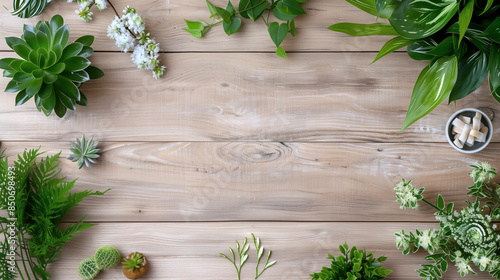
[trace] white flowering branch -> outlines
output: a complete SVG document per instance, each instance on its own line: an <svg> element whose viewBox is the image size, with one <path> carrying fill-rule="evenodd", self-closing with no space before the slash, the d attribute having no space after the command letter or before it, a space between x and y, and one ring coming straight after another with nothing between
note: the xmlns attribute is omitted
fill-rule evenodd
<svg viewBox="0 0 500 280"><path fill-rule="evenodd" d="M131 56L133 63L137 65L138 69L151 70L155 79L157 79L164 74L165 66L160 66L159 52L160 50L159 45L151 35L146 31L144 22L135 9L127 5L123 11L124 15L120 17L117 11L109 0L107 0L115 12L116 16L112 23L108 27L107 34L109 38L114 39L117 46L121 48L123 52L127 52L133 48L133 52Z"/></svg>

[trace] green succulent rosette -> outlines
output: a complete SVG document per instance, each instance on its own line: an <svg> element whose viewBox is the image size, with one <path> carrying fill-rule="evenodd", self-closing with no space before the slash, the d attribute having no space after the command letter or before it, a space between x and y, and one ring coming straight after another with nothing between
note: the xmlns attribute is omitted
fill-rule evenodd
<svg viewBox="0 0 500 280"><path fill-rule="evenodd" d="M84 82L102 77L103 73L99 68L89 65L92 63L87 59L93 52L91 46L94 40L94 36L85 36L78 38L75 42L68 44L70 34L68 25L64 25L63 17L56 15L49 21L40 21L36 26L24 25L22 38L14 37L7 37L6 42L21 58L5 58L0 60L0 68L5 70L3 75L12 79L6 87L5 92L16 93L16 106L22 105L33 97L37 109L48 116L54 111L58 117L63 117L70 110L76 110L76 105L87 106L87 97L78 89Z"/></svg>

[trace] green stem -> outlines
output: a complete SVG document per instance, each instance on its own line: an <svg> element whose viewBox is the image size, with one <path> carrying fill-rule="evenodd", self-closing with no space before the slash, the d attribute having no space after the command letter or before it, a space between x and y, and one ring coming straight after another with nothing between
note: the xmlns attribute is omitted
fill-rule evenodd
<svg viewBox="0 0 500 280"><path fill-rule="evenodd" d="M434 208L438 211L442 211L442 210L438 208L438 207L424 199L422 199L422 201L428 204Z"/></svg>

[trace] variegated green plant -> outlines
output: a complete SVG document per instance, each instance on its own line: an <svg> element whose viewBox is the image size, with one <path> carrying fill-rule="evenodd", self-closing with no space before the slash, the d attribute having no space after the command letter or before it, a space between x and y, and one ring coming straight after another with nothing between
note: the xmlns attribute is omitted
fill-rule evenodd
<svg viewBox="0 0 500 280"><path fill-rule="evenodd" d="M380 23L366 24L344 23L337 23L328 28L334 31L341 32L354 36L385 35L395 36L384 45L372 63L384 56L394 51L407 46L407 53L413 60L426 60L430 61L428 66L424 68L416 82L406 117L402 127L402 131L432 111L447 98L450 103L468 95L477 89L483 82L489 74L489 83L491 94L500 103L500 2L492 0L345 0L358 8L379 18L388 19L390 24Z"/></svg>
<svg viewBox="0 0 500 280"><path fill-rule="evenodd" d="M15 102L17 106L25 104L29 99L34 98L36 108L48 116L54 111L58 117L63 117L68 110L76 110L76 105L87 106L87 98L78 88L86 81L103 77L103 72L96 67L89 65L92 63L87 59L93 52L91 46L94 40L94 36L84 36L77 39L74 43L68 44L70 34L68 25L64 25L63 17L56 15L49 21L40 21L36 26L24 25L22 38L14 37L7 37L6 42L21 58L8 58L0 59L0 69L4 69L4 77L13 78L7 85L5 91L11 93L17 93Z"/></svg>

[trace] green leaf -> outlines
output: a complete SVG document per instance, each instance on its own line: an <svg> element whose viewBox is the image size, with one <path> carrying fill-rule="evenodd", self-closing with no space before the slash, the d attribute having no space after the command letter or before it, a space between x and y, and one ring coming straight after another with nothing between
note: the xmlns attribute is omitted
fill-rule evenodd
<svg viewBox="0 0 500 280"><path fill-rule="evenodd" d="M490 40L481 36L482 32L483 34L482 26L481 26L477 24L471 23L466 31L465 36L468 40L483 52L485 53L489 53L490 52L490 48L491 42ZM450 33L459 34L459 25L458 23L453 23L445 32Z"/></svg>
<svg viewBox="0 0 500 280"><path fill-rule="evenodd" d="M269 33L271 38L277 47L279 47L285 38L288 32L288 26L286 23L282 23L281 26L278 22L274 22L269 25L268 30Z"/></svg>
<svg viewBox="0 0 500 280"><path fill-rule="evenodd" d="M281 57L286 58L287 58L287 55L283 47L281 46L279 46L276 51L276 54Z"/></svg>
<svg viewBox="0 0 500 280"><path fill-rule="evenodd" d="M231 35L235 33L240 29L242 22L240 18L238 17L233 17L230 24L228 24L225 22L223 22L223 28L226 34L230 36Z"/></svg>
<svg viewBox="0 0 500 280"><path fill-rule="evenodd" d="M381 17L380 16L386 8L390 5L394 6L397 4L395 0L375 0L375 5L377 13L377 17ZM394 34L397 35L399 34Z"/></svg>
<svg viewBox="0 0 500 280"><path fill-rule="evenodd" d="M438 59L433 63L424 68L418 78L413 91L407 114L403 125L401 131L404 130L412 124L429 113L447 98L454 86L458 75L457 57L443 57Z"/></svg>
<svg viewBox="0 0 500 280"><path fill-rule="evenodd" d="M51 72L44 71L44 82L48 84L52 84L53 83L56 81L58 76L55 74L49 73Z"/></svg>
<svg viewBox="0 0 500 280"><path fill-rule="evenodd" d="M450 36L444 39L434 48L428 52L428 54L440 57L443 56L450 56L454 54L453 38L454 37Z"/></svg>
<svg viewBox="0 0 500 280"><path fill-rule="evenodd" d="M61 75L71 80L71 81L78 82L82 83L88 81L90 78L87 72L83 71L69 72L67 72L65 71L60 74Z"/></svg>
<svg viewBox="0 0 500 280"><path fill-rule="evenodd" d="M55 84L56 88L62 92L63 94L72 99L77 100L79 99L79 93L78 89L72 81L60 75L59 74L58 78L54 84Z"/></svg>
<svg viewBox="0 0 500 280"><path fill-rule="evenodd" d="M43 83L43 78L37 78L31 81L26 89L26 94L29 96L34 96L40 89Z"/></svg>
<svg viewBox="0 0 500 280"><path fill-rule="evenodd" d="M424 40L420 40L412 43L407 47L407 52L410 57L411 58L415 60L430 60L434 58L436 56L429 54L429 50L430 51L435 48L438 44L439 43L435 42L432 38L428 38Z"/></svg>
<svg viewBox="0 0 500 280"><path fill-rule="evenodd" d="M54 15L50 20L49 24L52 31L55 34L58 29L62 26L64 25L64 20L62 16L58 15Z"/></svg>
<svg viewBox="0 0 500 280"><path fill-rule="evenodd" d="M488 38L496 42L496 43L500 43L500 17L497 17L486 29L484 32L479 35L479 36Z"/></svg>
<svg viewBox="0 0 500 280"><path fill-rule="evenodd" d="M59 28L54 36L54 44L57 45L66 46L68 42L70 33L69 34L69 29L68 25L65 25Z"/></svg>
<svg viewBox="0 0 500 280"><path fill-rule="evenodd" d="M348 23L338 23L330 26L327 28L333 31L340 32L353 36L359 36L380 35L393 35L397 36L398 34L391 25L383 23L364 24Z"/></svg>
<svg viewBox="0 0 500 280"><path fill-rule="evenodd" d="M14 45L19 45L19 44L27 46L27 43L23 40L17 37L7 37L5 38L7 45L11 48L13 48Z"/></svg>
<svg viewBox="0 0 500 280"><path fill-rule="evenodd" d="M76 42L66 46L64 49L61 57L60 60L63 61L71 57L77 56L83 48L84 46L83 44Z"/></svg>
<svg viewBox="0 0 500 280"><path fill-rule="evenodd" d="M41 32L37 32L39 33L36 33L37 42L40 48L47 49L49 49L50 45L50 42L48 37L45 33Z"/></svg>
<svg viewBox="0 0 500 280"><path fill-rule="evenodd" d="M15 45L13 46L13 50L21 57L26 60L29 60L29 55L31 51L31 48L24 46L26 45L18 44L20 45Z"/></svg>
<svg viewBox="0 0 500 280"><path fill-rule="evenodd" d="M49 68L45 69L46 71L51 73L54 74L59 74L63 71L64 71L66 67L65 63L59 62L61 63L58 63Z"/></svg>
<svg viewBox="0 0 500 280"><path fill-rule="evenodd" d="M389 18L393 12L397 5L396 3L392 4L388 4L384 10L379 13L378 11L377 13L377 6L376 8L375 0L346 0L347 2L356 7L368 13L381 18Z"/></svg>
<svg viewBox="0 0 500 280"><path fill-rule="evenodd" d="M203 31L205 28L204 24L201 22L191 21L185 20L186 24L187 24L188 28L184 28L182 29L188 32L197 38L201 38L203 35Z"/></svg>
<svg viewBox="0 0 500 280"><path fill-rule="evenodd" d="M500 45L495 43L493 43L491 47L489 59L489 82L490 90L495 99L499 102L500 102Z"/></svg>
<svg viewBox="0 0 500 280"><path fill-rule="evenodd" d="M409 39L420 39L431 35L437 32L445 26L448 22L456 13L459 7L459 3L455 0L441 0L425 1L403 0L397 7L392 14L389 20L394 29L403 37Z"/></svg>
<svg viewBox="0 0 500 280"><path fill-rule="evenodd" d="M376 57L371 63L372 64L384 56L388 54L406 46L412 43L414 41L406 39L400 36L398 36L386 42L379 52Z"/></svg>
<svg viewBox="0 0 500 280"><path fill-rule="evenodd" d="M25 90L21 90L16 96L15 103L16 101L15 106L19 106L24 104L32 97L27 95Z"/></svg>
<svg viewBox="0 0 500 280"><path fill-rule="evenodd" d="M50 94L47 99L42 99L41 103L42 107L42 112L47 116L49 116L52 112L53 111L56 104L56 95L54 94Z"/></svg>
<svg viewBox="0 0 500 280"><path fill-rule="evenodd" d="M75 57L71 57L65 60L64 59L64 63L66 64L65 72L66 71L72 72L82 70L86 68L90 65L90 61L87 59L82 57L76 56Z"/></svg>
<svg viewBox="0 0 500 280"><path fill-rule="evenodd" d="M239 11L241 16L245 18L249 19L248 14L247 16L247 11L250 7L251 9L251 1L249 0L240 0L239 2L238 11Z"/></svg>
<svg viewBox="0 0 500 280"><path fill-rule="evenodd" d="M296 35L296 31L295 22L293 19L289 21L289 33L293 36L295 37Z"/></svg>
<svg viewBox="0 0 500 280"><path fill-rule="evenodd" d="M0 69L9 70L11 70L10 64L15 60L21 61L23 60L12 58L2 58L4 59L0 59Z"/></svg>
<svg viewBox="0 0 500 280"><path fill-rule="evenodd" d="M228 11L233 17L236 13L236 10L235 9L231 2L232 1L228 1L228 6L227 4L226 11Z"/></svg>
<svg viewBox="0 0 500 280"><path fill-rule="evenodd" d="M53 85L51 84L43 84L39 92L38 91L38 95L40 99L44 99L48 98L51 94L55 94Z"/></svg>
<svg viewBox="0 0 500 280"><path fill-rule="evenodd" d="M85 46L89 47L93 44L94 40L94 36L88 35L84 36L83 36L75 40L75 42L83 44Z"/></svg>
<svg viewBox="0 0 500 280"><path fill-rule="evenodd" d="M85 46L83 46L82 50L78 53L78 57L79 56L86 58L90 57L93 53L94 51L91 47Z"/></svg>
<svg viewBox="0 0 500 280"><path fill-rule="evenodd" d="M251 4L251 7L255 7L251 9L247 11L246 10L246 15L253 21L255 22L256 21L260 18L269 5L269 2L265 1L263 2L260 0L250 0ZM243 16L243 13L240 14Z"/></svg>
<svg viewBox="0 0 500 280"><path fill-rule="evenodd" d="M445 206L445 203L443 197L442 198L441 194L438 194L436 201L436 205L438 209L444 210Z"/></svg>
<svg viewBox="0 0 500 280"><path fill-rule="evenodd" d="M491 7L494 1L495 0L488 0L484 10L483 11L480 15L481 15L488 11Z"/></svg>
<svg viewBox="0 0 500 280"><path fill-rule="evenodd" d="M459 16L459 27L460 31L459 44L463 38L472 18L472 16L474 8L474 0L469 0L462 10L460 11Z"/></svg>
<svg viewBox="0 0 500 280"><path fill-rule="evenodd" d="M273 12L274 15L277 19L285 21L289 21L295 18L297 16L295 15L288 15L281 12L279 10L277 7L274 7Z"/></svg>
<svg viewBox="0 0 500 280"><path fill-rule="evenodd" d="M78 101L77 102L78 105L83 106L87 106L88 104L88 102L86 97L80 90L80 100Z"/></svg>
<svg viewBox="0 0 500 280"><path fill-rule="evenodd" d="M4 91L8 93L15 93L24 90L30 83L31 82L26 82L20 83L14 80L11 80L7 85Z"/></svg>
<svg viewBox="0 0 500 280"><path fill-rule="evenodd" d="M36 38L36 34L26 29L25 29L23 33L23 37L26 42L31 48L31 49L35 50L39 48L39 46Z"/></svg>
<svg viewBox="0 0 500 280"><path fill-rule="evenodd" d="M210 13L211 14L210 18L214 17L217 13L216 7L211 3L207 0L206 1L207 5Z"/></svg>
<svg viewBox="0 0 500 280"><path fill-rule="evenodd" d="M480 51L476 51L465 56L458 60L458 72L457 81L453 89L450 94L449 103L460 99L468 95L477 89L483 83L486 78L488 74L488 56Z"/></svg>
<svg viewBox="0 0 500 280"><path fill-rule="evenodd" d="M104 76L104 75L103 71L98 68L94 66L88 66L85 70L88 74L90 79L98 79Z"/></svg>
<svg viewBox="0 0 500 280"><path fill-rule="evenodd" d="M295 0L282 0L278 2L276 6L278 10L282 13L286 15L294 15L294 16L298 15L307 14L306 13L299 3Z"/></svg>
<svg viewBox="0 0 500 280"><path fill-rule="evenodd" d="M57 89L56 94L57 97L65 107L71 110L75 110L76 108L76 103L74 99L69 98L63 94L59 91Z"/></svg>
<svg viewBox="0 0 500 280"><path fill-rule="evenodd" d="M55 112L57 116L61 118L64 117L67 111L67 109L62 103L59 99L56 99L56 104L54 108L54 112Z"/></svg>
<svg viewBox="0 0 500 280"><path fill-rule="evenodd" d="M36 65L28 61L26 61L22 63L21 66L22 71L26 73L31 73L35 71L36 70L40 70L40 68Z"/></svg>

